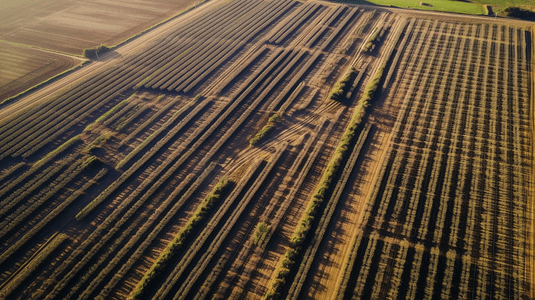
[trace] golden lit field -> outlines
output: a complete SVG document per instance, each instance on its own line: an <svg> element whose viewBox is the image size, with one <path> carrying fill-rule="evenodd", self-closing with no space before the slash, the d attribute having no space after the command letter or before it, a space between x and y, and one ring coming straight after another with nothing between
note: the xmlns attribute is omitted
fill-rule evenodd
<svg viewBox="0 0 535 300"><path fill-rule="evenodd" d="M79 58L53 53L58 52L81 56L84 49L104 44L113 46L174 15L194 5L194 0L166 1L138 1L120 0L98 1L44 0L7 0L0 2L0 57L3 61L0 65L0 102L50 78L82 62Z"/></svg>
<svg viewBox="0 0 535 300"><path fill-rule="evenodd" d="M58 92L38 98L20 98L20 105L0 108L0 167L0 297L12 299L508 299L532 299L534 294L533 239L533 90L533 23L453 15L319 1L273 0L214 0L117 49L115 54L73 72L66 83L55 81L48 86Z"/></svg>
<svg viewBox="0 0 535 300"><path fill-rule="evenodd" d="M0 102L5 99L17 94L57 74L69 69L82 62L83 60L79 58L51 52L8 43L0 40L0 61L3 61L0 65Z"/></svg>
<svg viewBox="0 0 535 300"><path fill-rule="evenodd" d="M194 0L166 1L160 0L150 1L109 0L105 1L35 0L9 0L0 2L0 18L2 22L0 26L0 40L9 41L78 55L82 55L83 49L102 44L113 46L155 24L193 5Z"/></svg>

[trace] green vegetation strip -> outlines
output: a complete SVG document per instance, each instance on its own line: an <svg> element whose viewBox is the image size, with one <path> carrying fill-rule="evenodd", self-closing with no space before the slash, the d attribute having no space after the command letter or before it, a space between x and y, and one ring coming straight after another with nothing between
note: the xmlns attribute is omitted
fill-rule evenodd
<svg viewBox="0 0 535 300"><path fill-rule="evenodd" d="M69 236L65 234L59 234L51 237L42 247L45 247L41 249L28 260L28 262L21 266L12 278L8 279L5 284L1 287L0 294L0 298L5 299L13 293L18 287L22 283L47 259L49 255L63 243Z"/></svg>
<svg viewBox="0 0 535 300"><path fill-rule="evenodd" d="M216 202L220 201L229 183L228 179L222 178L210 194L206 197L202 203L197 209L186 225L180 230L171 243L169 243L162 253L137 285L132 294L128 299L142 299L145 292L152 282L174 257L184 244L195 228L197 226L205 219L210 210Z"/></svg>
<svg viewBox="0 0 535 300"><path fill-rule="evenodd" d="M340 81L336 82L332 89L330 95L329 93L329 98L336 101L341 101L345 100L348 92L352 85L352 82L355 78L357 73L358 73L356 69L352 67L349 70Z"/></svg>
<svg viewBox="0 0 535 300"><path fill-rule="evenodd" d="M402 0L357 0L351 1L345 0L347 1L336 1L338 2L355 4L360 5L380 5L385 6L426 10L459 13L477 15L482 15L484 12L482 5L466 1L436 0L425 0L421 1L417 0L412 1Z"/></svg>
<svg viewBox="0 0 535 300"><path fill-rule="evenodd" d="M273 128L275 124L281 122L282 119L281 119L280 115L276 114L275 114L269 118L267 124L252 138L249 142L250 145L254 145L258 143L260 140L264 139Z"/></svg>
<svg viewBox="0 0 535 300"><path fill-rule="evenodd" d="M80 135L76 135L58 147L54 150L50 152L40 160L33 164L32 168L33 168L37 169L46 164L52 160L79 141L81 140Z"/></svg>
<svg viewBox="0 0 535 300"><path fill-rule="evenodd" d="M335 176L339 169L352 141L355 137L358 126L361 124L365 114L365 110L374 96L380 82L383 76L384 67L380 67L372 81L366 87L364 92L356 107L351 120L345 131L343 136L320 181L315 193L310 201L304 214L301 218L296 229L291 238L289 247L275 272L275 278L272 280L271 285L265 295L264 299L279 299L289 277L291 270L300 255L307 235L313 226L315 220L319 212L321 204L324 202L327 192L333 185Z"/></svg>

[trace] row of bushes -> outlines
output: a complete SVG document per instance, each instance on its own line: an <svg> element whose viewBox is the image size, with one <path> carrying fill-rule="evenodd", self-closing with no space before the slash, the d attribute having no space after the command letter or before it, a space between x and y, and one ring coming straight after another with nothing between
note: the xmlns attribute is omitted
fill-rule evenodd
<svg viewBox="0 0 535 300"><path fill-rule="evenodd" d="M367 41L363 48L364 53L365 52L372 52L375 48L377 42L380 42L389 26L385 26L381 25L381 26L376 27L373 33Z"/></svg>
<svg viewBox="0 0 535 300"><path fill-rule="evenodd" d="M178 233L173 240L169 243L149 270L143 277L136 286L134 290L128 299L143 299L147 288L174 257L183 246L192 233L206 217L215 203L220 201L229 183L228 179L224 178L219 181L210 194L208 195L190 218L186 224Z"/></svg>
<svg viewBox="0 0 535 300"><path fill-rule="evenodd" d="M111 50L112 49L103 44L100 45L95 47L83 49L83 56L89 59L98 59L99 54L101 55Z"/></svg>
<svg viewBox="0 0 535 300"><path fill-rule="evenodd" d="M194 272L190 273L188 277L178 291L182 299L187 299L187 297L196 283L200 285L202 283L197 282L209 264L215 256L246 209L250 204L251 200L255 197L266 179L271 173L273 169L287 148L288 143L284 142L276 152L272 156L271 160L264 168L261 172L255 179L247 192L238 202L231 215L224 224L210 245L208 253L205 253L195 268ZM207 298L208 293L216 282L219 277L227 267L232 257L227 254L217 260L216 267L212 268L203 280L201 289L195 291L196 297Z"/></svg>
<svg viewBox="0 0 535 300"><path fill-rule="evenodd" d="M281 115L275 114L269 118L267 123L254 137L249 140L249 145L254 145L267 136L270 131L272 130L276 123L282 122L280 121L282 120L280 116Z"/></svg>
<svg viewBox="0 0 535 300"><path fill-rule="evenodd" d="M336 82L332 89L331 88L331 93L329 94L329 98L336 101L342 101L346 99L346 96L350 89L352 85L352 83L358 73L356 69L352 66L350 69L344 76L340 81Z"/></svg>
<svg viewBox="0 0 535 300"><path fill-rule="evenodd" d="M278 299L289 277L291 270L301 253L302 247L309 232L313 225L320 208L333 184L333 182L350 144L354 138L358 127L364 117L366 108L375 95L379 83L383 76L383 71L384 67L381 67L372 80L366 87L364 93L358 102L350 122L343 135L341 140L336 149L334 155L329 162L317 188L308 205L304 214L301 218L296 229L292 235L289 246L275 273L275 276L268 291L266 292L265 299Z"/></svg>
<svg viewBox="0 0 535 300"><path fill-rule="evenodd" d="M101 300L108 299L109 294L117 284L122 280L125 275L141 257L145 251L152 243L171 220L183 206L185 202L196 190L198 186L192 186L176 201L179 195L183 193L186 186L189 185L194 178L194 174L189 174L173 191L166 199L156 210L154 214L150 216L149 220L135 233L114 257L106 267L83 293L90 295L99 285L106 276L123 260L124 256L128 254L137 243L143 238L142 242L128 259L127 262L122 264L121 268L113 273L113 276L100 291L98 295L95 299ZM162 213L165 213L164 217L158 221L156 225L145 238L145 235L148 230L158 219ZM204 173L209 173L213 170L208 167L196 181L204 181ZM168 207L172 204L171 208Z"/></svg>
<svg viewBox="0 0 535 300"><path fill-rule="evenodd" d="M239 197L245 188L262 164L262 160L256 160L244 175L239 181L233 190L217 210L210 221L198 235L182 257L180 261L174 268L165 281L162 286L154 296L154 298L162 298L169 293L169 289L173 287L177 281L184 273L200 252L201 248L205 247L207 242L212 243L209 247L208 251L203 253L202 257L197 261L189 275L182 283L181 289L186 288L190 284L195 282L206 268L212 257L214 252L220 247L220 243L230 231L223 227L232 228L234 223L234 215L240 215L242 210L239 206L246 206L246 199ZM237 204L236 209L232 211L230 217L224 218L228 212L234 205L239 198L241 202ZM213 228L222 228L216 237L212 237L214 233Z"/></svg>
<svg viewBox="0 0 535 300"><path fill-rule="evenodd" d="M371 126L370 124L366 124L362 130L357 141L354 146L333 191L331 196L326 205L317 226L312 243L308 245L302 261L289 293L289 298L294 299L298 297L304 284L315 258L320 245L324 238L333 215L351 174L358 159L369 133Z"/></svg>

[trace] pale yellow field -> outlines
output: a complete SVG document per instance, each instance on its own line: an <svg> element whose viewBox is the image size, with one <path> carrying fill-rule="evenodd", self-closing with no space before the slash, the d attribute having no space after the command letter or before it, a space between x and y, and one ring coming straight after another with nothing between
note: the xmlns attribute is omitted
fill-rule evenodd
<svg viewBox="0 0 535 300"><path fill-rule="evenodd" d="M175 14L191 6L195 2L191 0L168 1L158 0L153 1L147 0L130 1L124 0L101 0L81 1L59 0L25 0L17 1L0 1L0 19L4 21L0 25L0 39L79 55L83 54L83 49L101 44L114 45Z"/></svg>

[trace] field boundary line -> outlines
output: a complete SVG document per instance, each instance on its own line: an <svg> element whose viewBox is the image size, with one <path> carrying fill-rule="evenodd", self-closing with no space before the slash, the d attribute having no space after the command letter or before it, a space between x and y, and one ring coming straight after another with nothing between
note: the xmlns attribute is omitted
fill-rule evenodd
<svg viewBox="0 0 535 300"><path fill-rule="evenodd" d="M529 245L527 245L530 251L526 258L528 261L526 264L528 267L530 287L530 298L535 300L535 249L532 248L535 244L535 166L534 162L535 156L535 102L535 76L534 72L535 60L535 43L534 39L535 31L535 25L532 25L530 30L531 36L531 54L529 68L531 74L530 91L529 100L530 98L530 110L531 146L531 174L529 199L530 203L529 207L529 211L531 218L530 230L528 230L529 238L528 236Z"/></svg>

